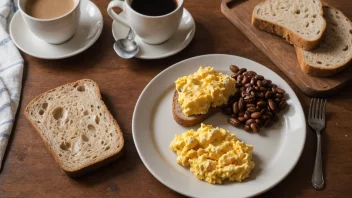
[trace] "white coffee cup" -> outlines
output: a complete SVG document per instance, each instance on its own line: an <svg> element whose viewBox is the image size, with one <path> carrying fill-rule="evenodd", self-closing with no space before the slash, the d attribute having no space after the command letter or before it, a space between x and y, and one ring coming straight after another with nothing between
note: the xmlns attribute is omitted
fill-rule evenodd
<svg viewBox="0 0 352 198"><path fill-rule="evenodd" d="M110 2L108 6L107 11L110 17L123 25L127 27L131 27L136 34L146 43L151 44L159 44L164 42L173 36L173 35L177 30L181 20L183 12L183 0L177 0L177 8L173 11L165 15L157 16L149 16L141 14L132 9L131 4L132 0L125 0L124 2L120 0L115 0ZM126 14L127 20L117 14L113 11L112 7L118 7L122 9ZM144 1L148 4L148 0Z"/></svg>
<svg viewBox="0 0 352 198"><path fill-rule="evenodd" d="M72 37L76 31L78 27L80 15L80 0L75 0L75 5L73 9L69 12L62 16L52 19L43 19L35 18L29 15L25 11L25 6L28 0L19 0L19 9L21 14L24 21L27 25L31 32L39 38L49 43L54 44L58 44L62 43L66 41Z"/></svg>

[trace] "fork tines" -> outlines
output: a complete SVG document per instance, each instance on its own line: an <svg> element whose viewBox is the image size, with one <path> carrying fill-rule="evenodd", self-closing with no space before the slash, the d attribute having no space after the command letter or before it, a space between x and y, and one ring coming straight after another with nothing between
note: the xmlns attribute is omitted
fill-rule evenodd
<svg viewBox="0 0 352 198"><path fill-rule="evenodd" d="M326 104L327 99L312 98L310 105L309 112L308 118L309 117L311 119L320 119L325 120Z"/></svg>

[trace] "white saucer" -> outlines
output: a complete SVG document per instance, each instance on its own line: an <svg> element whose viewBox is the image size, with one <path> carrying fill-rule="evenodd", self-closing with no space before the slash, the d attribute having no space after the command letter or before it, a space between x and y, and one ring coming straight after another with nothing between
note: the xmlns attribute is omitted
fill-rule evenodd
<svg viewBox="0 0 352 198"><path fill-rule="evenodd" d="M167 41L161 44L157 45L152 45L144 43L136 34L135 40L140 47L140 52L134 57L142 59L158 59L168 57L173 55L179 52L185 48L189 44L193 38L195 33L195 23L190 13L184 8L182 19L179 27L176 33ZM112 27L112 32L115 39L116 40L126 37L128 33L129 29L114 20ZM121 11L120 15L125 18L125 13Z"/></svg>
<svg viewBox="0 0 352 198"><path fill-rule="evenodd" d="M57 45L49 44L35 36L28 28L24 22L20 13L21 12L16 12L13 17L10 24L10 32L12 39L17 47L26 53L30 55L38 58L47 59L60 59L70 57L82 52L91 46L99 37L102 31L103 27L103 20L102 15L98 7L92 2L88 0L81 0L81 13L79 25L78 29L74 36L68 41L62 44Z"/></svg>

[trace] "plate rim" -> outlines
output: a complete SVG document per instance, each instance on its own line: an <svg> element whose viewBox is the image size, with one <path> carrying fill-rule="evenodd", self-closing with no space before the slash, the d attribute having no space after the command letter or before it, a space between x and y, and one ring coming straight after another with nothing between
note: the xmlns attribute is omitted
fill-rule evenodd
<svg viewBox="0 0 352 198"><path fill-rule="evenodd" d="M155 76L145 87L141 93L137 101L133 112L132 123L132 133L134 144L136 148L138 154L147 170L161 183L170 189L185 196L193 197L196 195L189 194L181 191L177 189L172 185L170 185L165 181L159 177L157 173L150 167L146 161L144 156L142 155L139 147L135 137L136 136L135 131L137 123L136 122L135 116L142 98L146 91L155 79L156 79L172 68L177 67L177 65L182 64L193 59L201 58L209 56L221 56L234 57L243 59L247 61L253 62L262 66L274 73L286 83L292 90L297 99L298 103L297 105L299 113L302 115L303 125L307 126L306 120L302 105L297 95L288 83L280 76L275 72L269 68L257 62L247 58L239 56L228 54L206 54L203 55L192 57L178 62L168 67ZM280 177L277 181L273 182L266 188L249 196L256 196L265 192L271 189L277 185L289 175L296 166L302 155L306 142L307 128L303 126L302 135L303 139L302 144L297 157L291 167L282 175Z"/></svg>
<svg viewBox="0 0 352 198"><path fill-rule="evenodd" d="M100 10L95 3L89 0L82 0L89 4L93 5L98 12L97 12L101 21L102 21L101 26L94 36L90 41L88 44L81 48L65 55L59 56L51 56L49 57L40 55L36 55L28 51L23 49L16 41L16 39L14 39L12 30L14 25L14 21L15 17L21 17L21 19L16 19L19 20L23 20L23 16L22 18L20 11L16 11L11 20L9 26L9 31L11 38L13 42L16 46L18 48L23 52L31 56L42 59L51 60L56 60L68 58L74 56L83 52L93 45L98 39L100 36L102 32L104 25L103 17L101 12ZM29 28L25 25L27 29Z"/></svg>
<svg viewBox="0 0 352 198"><path fill-rule="evenodd" d="M183 45L170 53L167 53L163 55L159 56L140 56L136 55L135 58L147 60L153 60L166 58L174 55L178 53L184 49L190 44L193 39L195 35L196 29L196 24L193 17L189 11L185 8L183 8L183 13L187 12L191 18L192 23L193 25L191 30L193 31L187 40ZM114 20L113 19L112 26L112 34L115 41L117 40L114 31L113 27L117 22ZM157 45L161 45L169 41L166 41L163 43ZM122 12L119 14L120 15Z"/></svg>

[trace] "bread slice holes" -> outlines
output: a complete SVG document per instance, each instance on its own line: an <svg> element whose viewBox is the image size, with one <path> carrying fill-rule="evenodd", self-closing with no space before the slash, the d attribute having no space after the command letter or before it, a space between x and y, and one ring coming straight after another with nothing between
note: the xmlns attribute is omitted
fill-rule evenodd
<svg viewBox="0 0 352 198"><path fill-rule="evenodd" d="M98 157L96 156L91 157L94 159Z"/></svg>
<svg viewBox="0 0 352 198"><path fill-rule="evenodd" d="M59 154L59 157L62 157L62 154Z"/></svg>
<svg viewBox="0 0 352 198"><path fill-rule="evenodd" d="M46 102L42 104L42 108L45 110L46 110L48 106L48 102L47 104Z"/></svg>
<svg viewBox="0 0 352 198"><path fill-rule="evenodd" d="M63 116L63 108L62 107L58 107L54 109L52 113L54 119L57 120L61 119Z"/></svg>
<svg viewBox="0 0 352 198"><path fill-rule="evenodd" d="M39 109L39 115L43 115L45 111L41 109L40 111Z"/></svg>
<svg viewBox="0 0 352 198"><path fill-rule="evenodd" d="M85 110L83 113L84 117L85 116L89 114L89 111Z"/></svg>
<svg viewBox="0 0 352 198"><path fill-rule="evenodd" d="M320 31L321 30L317 31L317 33L315 34L319 35Z"/></svg>
<svg viewBox="0 0 352 198"><path fill-rule="evenodd" d="M104 143L104 141L101 141L102 146Z"/></svg>
<svg viewBox="0 0 352 198"><path fill-rule="evenodd" d="M88 142L89 140L89 139L85 134L81 134L81 138L84 142Z"/></svg>
<svg viewBox="0 0 352 198"><path fill-rule="evenodd" d="M304 17L304 18L308 18L309 14L306 14Z"/></svg>
<svg viewBox="0 0 352 198"><path fill-rule="evenodd" d="M315 23L315 20L310 21L313 23Z"/></svg>
<svg viewBox="0 0 352 198"><path fill-rule="evenodd" d="M97 106L98 109L100 109L100 106Z"/></svg>
<svg viewBox="0 0 352 198"><path fill-rule="evenodd" d="M70 120L70 124L73 124L73 120Z"/></svg>
<svg viewBox="0 0 352 198"><path fill-rule="evenodd" d="M309 27L309 23L307 22L305 27Z"/></svg>
<svg viewBox="0 0 352 198"><path fill-rule="evenodd" d="M102 113L99 113L100 116L102 116Z"/></svg>
<svg viewBox="0 0 352 198"><path fill-rule="evenodd" d="M64 122L64 124L68 124L70 120L67 118L66 118Z"/></svg>
<svg viewBox="0 0 352 198"><path fill-rule="evenodd" d="M315 14L314 13L313 18L316 18L317 15Z"/></svg>
<svg viewBox="0 0 352 198"><path fill-rule="evenodd" d="M38 124L42 122L38 121L37 121Z"/></svg>
<svg viewBox="0 0 352 198"><path fill-rule="evenodd" d="M63 150L66 151L71 147L71 144L68 142L63 141L62 143L61 141L60 148L61 149Z"/></svg>
<svg viewBox="0 0 352 198"><path fill-rule="evenodd" d="M109 150L110 148L110 146L107 146L105 149L105 151Z"/></svg>
<svg viewBox="0 0 352 198"><path fill-rule="evenodd" d="M87 159L91 157L92 156L86 156Z"/></svg>
<svg viewBox="0 0 352 198"><path fill-rule="evenodd" d="M100 118L97 116L95 116L95 122L98 126L100 122Z"/></svg>
<svg viewBox="0 0 352 198"><path fill-rule="evenodd" d="M112 137L112 133L108 133L110 134L110 137Z"/></svg>
<svg viewBox="0 0 352 198"><path fill-rule="evenodd" d="M276 13L271 14L274 16L276 16Z"/></svg>
<svg viewBox="0 0 352 198"><path fill-rule="evenodd" d="M352 33L352 29L348 32L350 32L351 35Z"/></svg>
<svg viewBox="0 0 352 198"><path fill-rule="evenodd" d="M337 15L336 14L336 18L340 19L341 18Z"/></svg>
<svg viewBox="0 0 352 198"><path fill-rule="evenodd" d="M81 85L77 87L77 91L82 92L86 91L85 90L85 86L83 85Z"/></svg>
<svg viewBox="0 0 352 198"><path fill-rule="evenodd" d="M90 124L87 126L89 132L95 132L96 130L94 126Z"/></svg>
<svg viewBox="0 0 352 198"><path fill-rule="evenodd" d="M318 64L322 64L322 62L321 61L317 61Z"/></svg>
<svg viewBox="0 0 352 198"><path fill-rule="evenodd" d="M349 47L348 46L347 44L343 49L343 51L347 51Z"/></svg>
<svg viewBox="0 0 352 198"><path fill-rule="evenodd" d="M298 8L296 11L295 9L295 14L300 14L300 10Z"/></svg>

